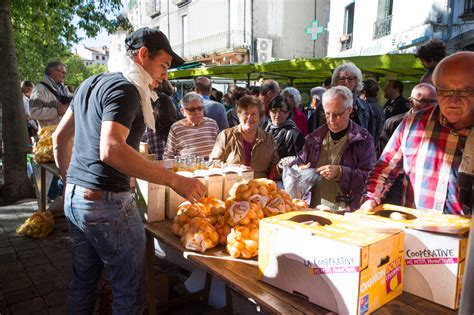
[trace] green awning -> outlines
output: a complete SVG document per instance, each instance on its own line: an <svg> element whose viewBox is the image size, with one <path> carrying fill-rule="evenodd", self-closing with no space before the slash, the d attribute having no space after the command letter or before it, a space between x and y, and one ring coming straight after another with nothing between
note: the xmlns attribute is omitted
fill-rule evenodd
<svg viewBox="0 0 474 315"><path fill-rule="evenodd" d="M288 81L294 84L301 84L313 82L321 82L331 76L333 70L341 64L350 61L357 65L362 71L365 77L373 77L396 76L397 79L408 82L417 82L425 71L419 59L415 58L413 54L386 54L388 55L365 56L338 58L304 59L297 59L271 62L262 64L230 65L198 68L173 71L169 73L169 80L190 78L198 76L205 76L238 80L274 79L280 81Z"/></svg>

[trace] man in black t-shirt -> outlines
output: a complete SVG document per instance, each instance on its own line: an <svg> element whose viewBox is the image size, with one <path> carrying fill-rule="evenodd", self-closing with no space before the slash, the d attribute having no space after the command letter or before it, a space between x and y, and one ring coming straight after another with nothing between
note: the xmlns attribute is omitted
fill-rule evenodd
<svg viewBox="0 0 474 315"><path fill-rule="evenodd" d="M151 99L156 98L152 90L167 77L168 67L175 67L185 62L173 52L165 35L157 29L142 28L129 35L125 41L128 57L123 60L123 72L99 74L88 79L80 86L70 107L66 112L53 136L55 160L63 180L67 181L65 197L65 210L72 242L73 276L68 294L67 313L93 313L98 281L105 264L112 285L114 313L137 314L142 312L145 275L144 269L145 237L143 225L130 190L130 176L169 186L191 202L204 198L205 187L196 179L182 177L161 167L155 162L146 160L136 151L146 126L155 129L154 118L151 107Z"/></svg>

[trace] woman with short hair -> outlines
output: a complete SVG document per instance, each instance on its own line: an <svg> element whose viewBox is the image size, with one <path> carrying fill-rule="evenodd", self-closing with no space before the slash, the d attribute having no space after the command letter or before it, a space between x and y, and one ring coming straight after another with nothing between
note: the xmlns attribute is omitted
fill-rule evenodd
<svg viewBox="0 0 474 315"><path fill-rule="evenodd" d="M263 106L259 99L252 96L244 96L237 102L236 109L239 120L239 125L221 131L216 140L215 145L209 158L216 159L231 164L241 164L252 167L256 178L265 177L273 177L273 171L278 161L278 154L274 144L273 137L265 132L259 125L264 112Z"/></svg>
<svg viewBox="0 0 474 315"><path fill-rule="evenodd" d="M194 92L190 92L184 96L181 102L181 112L185 117L172 125L169 133L163 158L166 159L171 159L175 156L183 155L194 155L200 157L208 157L212 150L219 130L217 123L213 119L205 117L203 113L204 109L202 96Z"/></svg>

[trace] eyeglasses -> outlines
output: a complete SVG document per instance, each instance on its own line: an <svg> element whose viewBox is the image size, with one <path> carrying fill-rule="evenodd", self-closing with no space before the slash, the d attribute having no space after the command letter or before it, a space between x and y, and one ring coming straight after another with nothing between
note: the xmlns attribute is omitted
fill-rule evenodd
<svg viewBox="0 0 474 315"><path fill-rule="evenodd" d="M450 97L454 95L457 95L458 97L462 97L464 98L473 96L474 92L474 90L450 90L440 89L436 89L438 97Z"/></svg>
<svg viewBox="0 0 474 315"><path fill-rule="evenodd" d="M64 75L68 74L67 73L66 71L63 71L59 69L54 69L57 71L63 74Z"/></svg>
<svg viewBox="0 0 474 315"><path fill-rule="evenodd" d="M346 113L350 108L350 107L348 108L347 109L340 113L335 112L331 113L327 112L324 113L326 118L327 119L328 119L332 116L334 119L338 119Z"/></svg>
<svg viewBox="0 0 474 315"><path fill-rule="evenodd" d="M346 81L351 82L357 78L355 76L351 76L347 77L341 76L343 77L338 77L338 80L341 81Z"/></svg>
<svg viewBox="0 0 474 315"><path fill-rule="evenodd" d="M437 100L435 99L419 99L412 97L410 97L409 100L413 100L418 102L422 104L433 104L437 103Z"/></svg>
<svg viewBox="0 0 474 315"><path fill-rule="evenodd" d="M287 114L290 112L286 110L287 111L283 110L274 109L269 111L271 112L271 113L275 115L280 114Z"/></svg>
<svg viewBox="0 0 474 315"><path fill-rule="evenodd" d="M201 112L203 111L203 107L202 106L200 107L188 108L184 108L186 111L194 113L197 112Z"/></svg>

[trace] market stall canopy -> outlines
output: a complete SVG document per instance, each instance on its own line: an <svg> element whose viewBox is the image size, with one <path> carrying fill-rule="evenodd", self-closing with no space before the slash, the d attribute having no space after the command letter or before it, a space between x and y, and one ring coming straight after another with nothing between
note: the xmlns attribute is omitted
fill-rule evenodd
<svg viewBox="0 0 474 315"><path fill-rule="evenodd" d="M169 80L190 78L198 76L204 76L246 81L248 80L273 79L280 81L288 81L292 84L302 84L314 82L321 82L331 76L333 70L340 65L347 62L352 62L361 69L365 77L373 77L378 78L386 76L407 82L418 82L425 71L420 61L412 54L389 54L385 55L336 58L306 59L298 59L278 61L260 64L232 65L216 66L207 68L203 67L198 68L178 70L169 72Z"/></svg>

